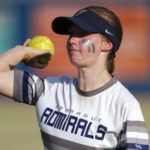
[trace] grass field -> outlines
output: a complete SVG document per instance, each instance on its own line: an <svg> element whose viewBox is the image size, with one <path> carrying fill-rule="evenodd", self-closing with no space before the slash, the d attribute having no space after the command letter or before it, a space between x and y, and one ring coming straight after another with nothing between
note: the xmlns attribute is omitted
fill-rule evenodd
<svg viewBox="0 0 150 150"><path fill-rule="evenodd" d="M33 106L29 106L27 105L14 102L12 100L4 98L5 97L0 97L0 150L43 150L42 140L41 139L39 127L37 121L35 109ZM150 96L138 96L139 102L140 102L143 113L146 123L149 132L150 134L150 118L149 120L150 114Z"/></svg>

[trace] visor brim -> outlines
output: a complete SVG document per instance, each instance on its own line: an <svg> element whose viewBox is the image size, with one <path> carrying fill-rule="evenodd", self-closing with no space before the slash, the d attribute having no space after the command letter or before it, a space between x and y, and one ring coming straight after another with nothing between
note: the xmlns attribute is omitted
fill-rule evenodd
<svg viewBox="0 0 150 150"><path fill-rule="evenodd" d="M85 21L79 18L71 17L59 17L55 19L54 19L52 23L52 28L54 32L60 34L64 34L64 35L68 34L68 30L72 24L74 24L78 26L80 28L88 32L94 33L98 33L99 31L94 27Z"/></svg>

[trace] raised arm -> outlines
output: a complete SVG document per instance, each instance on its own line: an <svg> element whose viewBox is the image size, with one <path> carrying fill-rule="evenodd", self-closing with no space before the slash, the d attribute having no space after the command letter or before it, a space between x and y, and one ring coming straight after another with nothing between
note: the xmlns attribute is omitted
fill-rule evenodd
<svg viewBox="0 0 150 150"><path fill-rule="evenodd" d="M43 68L48 65L46 64L39 64L37 61L37 57L41 56L42 55L50 55L50 52L48 51L40 51L30 47L26 47L28 40L27 40L23 46L17 46L0 55L0 94L3 95L7 96L12 98L13 96L14 77L14 72L12 69L15 67L22 61L27 65L32 66L30 67Z"/></svg>

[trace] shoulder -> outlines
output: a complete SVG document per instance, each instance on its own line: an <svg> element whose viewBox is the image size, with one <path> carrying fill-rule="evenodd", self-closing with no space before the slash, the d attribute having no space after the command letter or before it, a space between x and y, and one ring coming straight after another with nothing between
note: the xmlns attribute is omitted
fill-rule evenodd
<svg viewBox="0 0 150 150"><path fill-rule="evenodd" d="M54 77L46 77L44 80L44 85L46 92L47 90L49 91L51 89L56 90L60 89L58 90L63 89L67 89L73 86L74 87L76 83L76 78L70 78L67 76L56 76Z"/></svg>
<svg viewBox="0 0 150 150"><path fill-rule="evenodd" d="M69 84L70 83L74 83L76 80L76 78L70 78L67 76L57 76L55 77L46 77L45 80L50 83L52 84L57 83L63 84L64 83Z"/></svg>
<svg viewBox="0 0 150 150"><path fill-rule="evenodd" d="M115 97L114 99L121 109L122 110L124 110L126 112L131 110L132 112L133 110L133 108L137 110L138 112L138 110L141 111L140 104L138 100L124 85L118 80L117 81L112 88L110 93L113 93L112 96Z"/></svg>
<svg viewBox="0 0 150 150"><path fill-rule="evenodd" d="M76 78L70 78L67 76L57 76L55 77L46 77L44 81L45 87L52 88L52 87L55 88L59 88L57 87L62 88L73 86L75 86L76 82Z"/></svg>
<svg viewBox="0 0 150 150"><path fill-rule="evenodd" d="M138 103L138 101L132 93L118 80L115 85L113 89L115 93L120 99L121 100L122 100L126 103Z"/></svg>
<svg viewBox="0 0 150 150"><path fill-rule="evenodd" d="M126 119L129 120L143 120L143 116L140 104L139 102L133 94L119 81L117 83L118 96L118 100L121 106L122 114L125 117L123 117L126 121Z"/></svg>
<svg viewBox="0 0 150 150"><path fill-rule="evenodd" d="M15 78L18 78L16 79L21 78L26 78L24 79L31 78L33 80L37 80L39 79L44 80L42 81L49 83L49 84L53 84L57 83L55 84L61 83L59 84L64 83L72 83L76 82L76 78L75 77L71 78L67 76L54 76L44 77L37 75L33 73L28 72L20 70L15 70Z"/></svg>

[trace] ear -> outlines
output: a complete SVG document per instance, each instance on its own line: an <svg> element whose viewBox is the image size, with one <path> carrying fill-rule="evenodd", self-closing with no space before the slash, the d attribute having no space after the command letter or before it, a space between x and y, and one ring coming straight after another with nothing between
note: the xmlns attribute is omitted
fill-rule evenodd
<svg viewBox="0 0 150 150"><path fill-rule="evenodd" d="M102 51L108 51L112 49L113 47L113 46L112 42L108 39L105 38L105 39L102 44Z"/></svg>

